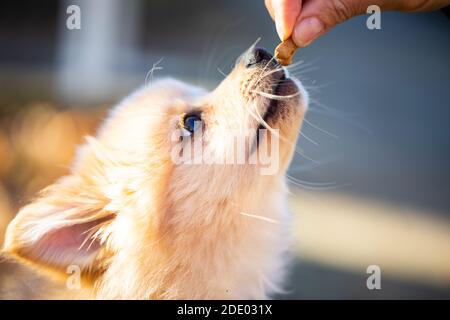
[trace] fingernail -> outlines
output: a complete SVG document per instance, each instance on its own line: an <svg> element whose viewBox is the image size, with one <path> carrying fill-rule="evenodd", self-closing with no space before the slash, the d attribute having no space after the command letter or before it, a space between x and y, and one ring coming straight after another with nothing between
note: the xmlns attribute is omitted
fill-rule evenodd
<svg viewBox="0 0 450 320"><path fill-rule="evenodd" d="M294 35L294 41L298 46L303 47L308 45L320 35L324 30L324 25L320 20L315 17L310 17L312 18L307 18L303 20L295 27L293 37Z"/></svg>
<svg viewBox="0 0 450 320"><path fill-rule="evenodd" d="M275 22L276 30L278 35L281 40L284 40L285 34L285 30L284 25L280 17L275 13Z"/></svg>

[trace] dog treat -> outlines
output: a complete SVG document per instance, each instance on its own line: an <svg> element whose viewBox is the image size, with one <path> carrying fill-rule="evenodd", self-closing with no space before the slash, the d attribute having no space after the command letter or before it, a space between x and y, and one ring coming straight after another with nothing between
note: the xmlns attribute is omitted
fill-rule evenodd
<svg viewBox="0 0 450 320"><path fill-rule="evenodd" d="M292 62L293 57L295 53L298 48L290 37L289 39L282 41L275 49L275 56L280 64L284 66L290 65Z"/></svg>

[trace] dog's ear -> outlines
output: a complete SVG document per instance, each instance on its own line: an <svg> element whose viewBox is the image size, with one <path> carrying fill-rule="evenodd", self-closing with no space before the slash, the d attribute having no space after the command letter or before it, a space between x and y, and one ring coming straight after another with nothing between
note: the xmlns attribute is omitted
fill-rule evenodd
<svg viewBox="0 0 450 320"><path fill-rule="evenodd" d="M108 236L108 227L114 218L114 214L104 209L108 201L103 198L94 185L91 185L81 177L75 176L68 176L60 180L43 191L35 201L21 209L15 218L8 227L5 239L4 248L5 252L43 268L65 272L68 266L75 265L95 273L102 264L97 260L106 253L101 249Z"/></svg>

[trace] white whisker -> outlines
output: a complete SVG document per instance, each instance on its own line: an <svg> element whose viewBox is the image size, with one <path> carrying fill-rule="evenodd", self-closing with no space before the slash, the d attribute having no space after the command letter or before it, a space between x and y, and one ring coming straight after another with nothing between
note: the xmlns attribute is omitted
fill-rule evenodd
<svg viewBox="0 0 450 320"><path fill-rule="evenodd" d="M275 224L279 224L279 222L273 219L265 217L259 215L251 214L243 212L239 212L241 215L257 219L268 222Z"/></svg>
<svg viewBox="0 0 450 320"><path fill-rule="evenodd" d="M225 77L226 77L229 75L225 73L218 67L217 70L219 73Z"/></svg>
<svg viewBox="0 0 450 320"><path fill-rule="evenodd" d="M260 91L256 90L252 90L249 92L255 93L267 98L277 100L284 100L292 98L300 95L300 92L296 92L296 93L290 95L286 95L280 96L282 95L276 95L265 92Z"/></svg>
<svg viewBox="0 0 450 320"><path fill-rule="evenodd" d="M154 71L158 70L162 70L164 68L159 66L158 66L163 60L165 58L161 57L157 62L153 64L152 68L148 71L145 78L144 85L146 88L146 85L147 87L149 76L151 81L153 79L153 75Z"/></svg>
<svg viewBox="0 0 450 320"><path fill-rule="evenodd" d="M340 138L338 136L331 133L315 125L309 121L305 118L303 121L310 126L328 135L333 138L338 139Z"/></svg>
<svg viewBox="0 0 450 320"><path fill-rule="evenodd" d="M320 145L316 142L311 138L307 136L307 135L300 131L300 135L305 138L305 139L313 144L318 147Z"/></svg>
<svg viewBox="0 0 450 320"><path fill-rule="evenodd" d="M301 180L297 179L293 177L288 174L286 174L286 179L287 177L288 181L297 186L304 189L311 190L321 191L332 190L343 187L350 186L350 184L337 184L333 182L334 183L314 183Z"/></svg>

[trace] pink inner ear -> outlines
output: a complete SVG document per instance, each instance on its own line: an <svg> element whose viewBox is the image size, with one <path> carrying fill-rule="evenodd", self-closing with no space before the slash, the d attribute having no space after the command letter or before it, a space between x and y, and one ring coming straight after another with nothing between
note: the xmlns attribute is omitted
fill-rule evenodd
<svg viewBox="0 0 450 320"><path fill-rule="evenodd" d="M74 253L77 251L89 252L94 251L99 249L99 244L94 241L87 239L90 234L89 230L94 227L99 222L95 221L64 227L60 229L50 232L40 239L38 243L39 246L46 246L47 250L64 251L70 251ZM82 248L79 247L85 242Z"/></svg>
<svg viewBox="0 0 450 320"><path fill-rule="evenodd" d="M33 246L31 250L33 255L38 259L57 266L66 267L71 264L75 264L83 267L92 262L91 260L96 252L100 249L101 245L99 239L92 239L91 235L96 231L95 227L105 221L111 219L111 217L106 217L98 220L66 226L49 232L39 239Z"/></svg>

